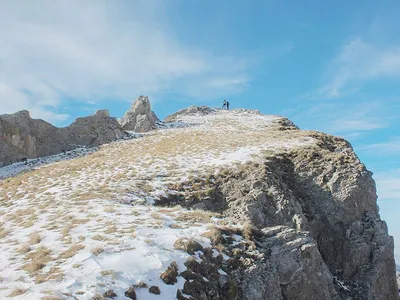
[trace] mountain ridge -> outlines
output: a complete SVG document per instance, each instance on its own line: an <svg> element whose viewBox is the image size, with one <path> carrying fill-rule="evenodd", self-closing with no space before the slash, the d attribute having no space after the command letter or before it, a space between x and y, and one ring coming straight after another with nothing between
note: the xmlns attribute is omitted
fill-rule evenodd
<svg viewBox="0 0 400 300"><path fill-rule="evenodd" d="M125 292L135 292L137 299L283 299L398 299L392 238L388 235L386 223L379 218L375 185L370 173L360 161L349 143L343 139L317 132L300 130L288 119L243 109L230 111L192 106L168 117L157 129L131 139L105 144L89 155L45 165L3 181L0 187L1 213L6 219L0 229L6 241L1 245L0 274L9 288L0 291L1 297L11 293L10 287L19 285L26 290L23 295L41 297L43 290L50 289L58 297L84 299L113 290L118 299L124 299ZM161 295L150 294L140 281L159 287ZM30 243L35 234L39 235L38 243ZM40 255L43 265L33 265ZM13 265L8 263L8 257L15 257ZM25 244L29 247L23 251L18 247ZM25 282L17 281L22 276Z"/></svg>

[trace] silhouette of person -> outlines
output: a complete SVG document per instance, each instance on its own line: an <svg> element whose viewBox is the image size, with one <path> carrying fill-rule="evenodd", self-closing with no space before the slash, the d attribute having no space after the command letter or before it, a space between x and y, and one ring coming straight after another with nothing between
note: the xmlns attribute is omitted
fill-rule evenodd
<svg viewBox="0 0 400 300"><path fill-rule="evenodd" d="M223 109L227 107L227 103L225 99L223 102L222 110Z"/></svg>
<svg viewBox="0 0 400 300"><path fill-rule="evenodd" d="M226 104L227 110L229 110L230 103L228 101Z"/></svg>

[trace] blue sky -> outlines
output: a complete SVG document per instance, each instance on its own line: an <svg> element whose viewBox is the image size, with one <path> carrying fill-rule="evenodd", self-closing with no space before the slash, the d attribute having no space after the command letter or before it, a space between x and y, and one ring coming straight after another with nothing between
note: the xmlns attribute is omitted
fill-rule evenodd
<svg viewBox="0 0 400 300"><path fill-rule="evenodd" d="M11 113L21 109L29 109L33 117L43 118L59 126L67 125L76 117L93 113L97 109L108 108L112 115L119 117L129 108L130 102L140 95L149 95L156 113L161 119L179 109L193 104L220 106L223 99L230 100L232 108L241 107L257 109L266 114L277 114L287 116L302 128L318 130L345 137L351 142L361 159L373 173L377 183L381 216L388 222L390 232L396 239L398 261L400 261L400 129L400 34L399 1L272 1L265 0L239 1L156 0L140 1L40 1L41 5L31 1L5 1L0 2L0 113Z"/></svg>

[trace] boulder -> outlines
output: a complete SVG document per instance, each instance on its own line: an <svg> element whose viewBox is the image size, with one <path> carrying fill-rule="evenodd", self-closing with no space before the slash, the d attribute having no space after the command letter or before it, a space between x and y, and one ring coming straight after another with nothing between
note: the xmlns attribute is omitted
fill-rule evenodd
<svg viewBox="0 0 400 300"><path fill-rule="evenodd" d="M139 96L137 100L133 103L131 107L119 121L121 125L124 130L134 131L140 133L147 132L156 129L156 123L158 119L155 114L151 109L150 101L147 96Z"/></svg>
<svg viewBox="0 0 400 300"><path fill-rule="evenodd" d="M161 274L160 277L164 282L165 284L170 285L175 285L173 284L177 283L178 269L177 263L174 261L173 261L166 271Z"/></svg>
<svg viewBox="0 0 400 300"><path fill-rule="evenodd" d="M113 298L117 297L117 294L112 290L107 290L103 295L104 298Z"/></svg>
<svg viewBox="0 0 400 300"><path fill-rule="evenodd" d="M132 285L125 293L125 297L130 298L128 299L136 300L137 298L136 291L135 293L135 289Z"/></svg>
<svg viewBox="0 0 400 300"><path fill-rule="evenodd" d="M156 295L160 295L161 293L160 288L157 286L151 286L149 289L149 293L155 294Z"/></svg>

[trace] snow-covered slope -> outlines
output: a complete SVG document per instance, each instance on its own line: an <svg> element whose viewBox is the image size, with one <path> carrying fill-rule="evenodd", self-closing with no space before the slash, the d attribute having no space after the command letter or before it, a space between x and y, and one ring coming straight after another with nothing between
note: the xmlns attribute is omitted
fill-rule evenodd
<svg viewBox="0 0 400 300"><path fill-rule="evenodd" d="M37 299L49 294L80 299L88 299L99 292L103 293L110 288L124 300L124 291L131 285L143 281L160 287L162 299L175 299L177 289L182 288L182 279L175 285L165 285L160 279L160 274L173 260L177 261L181 271L185 269L183 263L189 254L173 249L173 243L180 237L196 237L205 246L209 245L209 239L199 237L212 224L218 224L224 221L223 217L216 218L206 212L199 222L181 217L190 212L180 208L160 208L148 205L169 192L167 188L169 184L187 180L190 176L199 177L208 172L217 172L225 166L245 162L265 150L293 147L312 142L308 137L293 139L287 131L276 131L282 118L274 116L263 116L251 111L217 111L204 117L196 114L180 116L175 123L164 124L161 129L134 139L112 143L71 160L63 160L63 155L40 159L39 163L31 162L26 173L3 180L0 186L1 200L0 295L2 299L14 292L21 299ZM4 178L28 167L19 163L0 169L0 173ZM138 299L161 299L140 288L137 292Z"/></svg>
<svg viewBox="0 0 400 300"><path fill-rule="evenodd" d="M0 174L4 179L0 181L0 300L12 295L17 299L90 299L111 289L117 295L115 299L125 299L125 292L131 286L144 282L149 286L159 286L161 295L150 294L148 288L136 288L137 299L176 299L177 291L182 288L185 281L181 276L176 284L170 285L161 280L160 275L175 260L180 273L186 269L185 262L191 254L174 248L174 244L178 238L194 238L205 248L211 246L210 237L203 234L216 226L242 227L223 215L198 210L190 211L179 206L171 207L153 206L159 200L177 192L170 189L171 185L196 179L201 181L211 174L217 174L227 168L235 169L248 161L261 161L265 153L278 153L291 149L302 148L317 142L313 137L299 131L286 119L276 116L263 116L255 111L241 110L228 111L212 110L205 114L195 110L174 116L174 123L159 124L159 129L135 138L104 145L67 161L61 156L40 160L44 162L32 165L18 176L5 178L26 168L20 163L0 169ZM232 234L230 239L238 244L245 242L240 235ZM199 252L194 252L195 259L200 260ZM220 253L214 248L213 253L216 258Z"/></svg>

